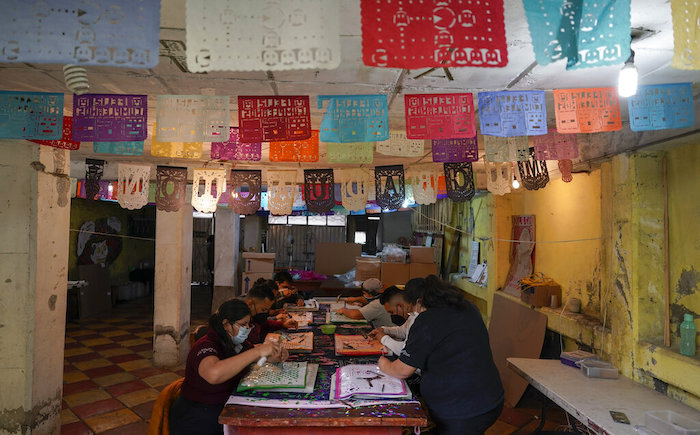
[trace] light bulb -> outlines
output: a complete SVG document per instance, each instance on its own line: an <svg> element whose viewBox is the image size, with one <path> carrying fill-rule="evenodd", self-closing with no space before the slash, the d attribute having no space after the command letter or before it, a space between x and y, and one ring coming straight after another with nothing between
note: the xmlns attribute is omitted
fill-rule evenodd
<svg viewBox="0 0 700 435"><path fill-rule="evenodd" d="M512 182L512 187L515 189L519 189L520 185L520 183L515 177Z"/></svg>
<svg viewBox="0 0 700 435"><path fill-rule="evenodd" d="M637 91L638 79L638 71L633 62L628 62L620 71L618 81L618 92L620 97L629 97L635 95Z"/></svg>
<svg viewBox="0 0 700 435"><path fill-rule="evenodd" d="M402 208L407 208L409 206L409 202L408 200L404 200L402 204Z"/></svg>

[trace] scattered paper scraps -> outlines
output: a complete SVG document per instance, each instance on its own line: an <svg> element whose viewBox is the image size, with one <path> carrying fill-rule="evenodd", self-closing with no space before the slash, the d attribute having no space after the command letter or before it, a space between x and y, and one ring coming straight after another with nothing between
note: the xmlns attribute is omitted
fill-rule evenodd
<svg viewBox="0 0 700 435"><path fill-rule="evenodd" d="M382 94L374 95L318 95L318 108L322 110L324 101L328 101L328 105L321 122L321 131L320 140L327 142L345 143L352 142L368 142L381 141L389 139L389 125L387 96Z"/></svg>
<svg viewBox="0 0 700 435"><path fill-rule="evenodd" d="M245 215L251 215L261 208L262 174L260 170L233 170L231 173L231 188L230 192L229 205L235 213Z"/></svg>
<svg viewBox="0 0 700 435"><path fill-rule="evenodd" d="M411 69L426 67L504 67L508 64L503 1L490 1L472 2L468 5L463 2L431 2L427 1L395 2L376 0L361 0L363 62L369 66Z"/></svg>
<svg viewBox="0 0 700 435"><path fill-rule="evenodd" d="M158 157L169 157L178 158L197 159L201 158L203 154L203 144L200 142L162 142L157 139L156 135L153 135L151 139L151 155ZM155 122L152 130L157 131L157 125Z"/></svg>
<svg viewBox="0 0 700 435"><path fill-rule="evenodd" d="M158 211L174 212L179 211L184 205L186 201L187 168L181 167L157 166L156 171L156 190L155 197L156 207Z"/></svg>
<svg viewBox="0 0 700 435"><path fill-rule="evenodd" d="M409 139L445 139L468 138L476 136L476 126L473 99L472 93L462 93L460 94L406 94L404 98L405 106L406 134Z"/></svg>
<svg viewBox="0 0 700 435"><path fill-rule="evenodd" d="M194 169L192 185L192 195L191 204L196 210L205 213L211 213L216 211L217 204L221 196L227 190L226 181L226 169Z"/></svg>
<svg viewBox="0 0 700 435"><path fill-rule="evenodd" d="M454 163L447 162L442 164L444 165L444 173L446 184L448 198L456 202L465 202L471 200L475 194L475 186L472 162Z"/></svg>
<svg viewBox="0 0 700 435"><path fill-rule="evenodd" d="M93 142L93 152L98 153L128 155L143 155L144 141L119 141L117 142Z"/></svg>
<svg viewBox="0 0 700 435"><path fill-rule="evenodd" d="M341 193L341 201L344 208L350 211L365 211L368 199L368 195L371 188L370 183L369 171L366 169L358 168L346 169L340 169Z"/></svg>
<svg viewBox="0 0 700 435"><path fill-rule="evenodd" d="M102 179L104 172L104 167L105 161L98 159L86 159L85 162L86 167L85 182L85 194L86 199L95 200L100 190L100 180Z"/></svg>
<svg viewBox="0 0 700 435"><path fill-rule="evenodd" d="M395 210L401 208L405 198L405 179L403 165L394 165L390 166L375 166L375 188L376 204L384 210Z"/></svg>
<svg viewBox="0 0 700 435"><path fill-rule="evenodd" d="M431 141L432 155L433 162L473 162L479 159L478 145L477 136L469 138L447 139L434 139Z"/></svg>
<svg viewBox="0 0 700 435"><path fill-rule="evenodd" d="M419 204L424 205L432 204L436 202L437 198L438 182L439 174L437 165L429 164L425 165L411 165L406 172L406 177L410 185L413 195L414 201Z"/></svg>
<svg viewBox="0 0 700 435"><path fill-rule="evenodd" d="M292 213L293 205L298 188L296 181L297 179L297 170L267 170L267 190L268 206L269 210L272 215L288 215Z"/></svg>
<svg viewBox="0 0 700 435"><path fill-rule="evenodd" d="M589 133L620 130L622 129L617 89L612 87L606 88L589 88L558 90L553 90L557 132L562 133Z"/></svg>
<svg viewBox="0 0 700 435"><path fill-rule="evenodd" d="M521 161L527 160L529 155L528 136L518 136L505 138L493 136L484 136L484 146L486 159L492 162L498 162Z"/></svg>
<svg viewBox="0 0 700 435"><path fill-rule="evenodd" d="M73 130L73 139L77 141L141 141L147 138L147 95L88 94L74 95Z"/></svg>
<svg viewBox="0 0 700 435"><path fill-rule="evenodd" d="M374 152L374 144L370 142L344 143L337 143L330 142L325 143L326 149L326 163L345 163L368 164L373 162Z"/></svg>
<svg viewBox="0 0 700 435"><path fill-rule="evenodd" d="M574 159L579 156L578 142L576 134L560 134L554 129L550 129L547 135L541 136L536 136L531 138L535 153L536 160L547 160Z"/></svg>
<svg viewBox="0 0 700 435"><path fill-rule="evenodd" d="M544 91L500 91L498 92L482 92L478 93L479 107L479 118L482 135L498 136L502 137L543 135L547 133L547 115Z"/></svg>
<svg viewBox="0 0 700 435"><path fill-rule="evenodd" d="M677 83L671 84L640 86L635 95L628 98L628 107L631 131L641 131L692 127L694 123L694 108L692 83Z"/></svg>
<svg viewBox="0 0 700 435"><path fill-rule="evenodd" d="M534 150L533 148L530 153L530 158L526 161L518 161L517 163L521 181L524 187L529 190L537 190L545 187L549 181L549 176L546 161L542 160L536 160Z"/></svg>
<svg viewBox="0 0 700 435"><path fill-rule="evenodd" d="M304 170L304 196L308 212L322 214L329 213L335 205L335 198L333 169L313 169L309 170Z"/></svg>
<svg viewBox="0 0 700 435"><path fill-rule="evenodd" d="M262 143L258 142L244 143L240 141L238 127L230 127L229 139L222 142L211 142L210 158L214 160L256 161L260 161L262 156Z"/></svg>
<svg viewBox="0 0 700 435"><path fill-rule="evenodd" d="M252 142L298 141L309 139L312 133L310 115L309 96L238 96L239 131L240 141L245 143Z"/></svg>
<svg viewBox="0 0 700 435"><path fill-rule="evenodd" d="M696 1L678 0L670 0L672 17L674 42L673 45L674 50L671 65L674 69L689 70L696 70L700 69L700 24L697 19L700 15L700 2Z"/></svg>
<svg viewBox="0 0 700 435"><path fill-rule="evenodd" d="M72 117L64 116L63 119L63 123L62 138L55 140L44 140L30 139L30 141L43 145L50 146L56 148L71 150L78 150L80 147L80 142L76 141L72 139Z"/></svg>
<svg viewBox="0 0 700 435"><path fill-rule="evenodd" d="M269 159L272 162L295 162L310 163L319 161L319 130L313 130L310 138L304 140L292 141L270 142Z"/></svg>
<svg viewBox="0 0 700 435"><path fill-rule="evenodd" d="M512 163L508 162L490 162L484 156L483 160L486 174L487 190L495 195L503 195L511 192L511 187L513 180Z"/></svg>
<svg viewBox="0 0 700 435"><path fill-rule="evenodd" d="M160 142L220 142L230 136L230 121L229 96L201 95L158 95L157 100L157 111L156 122L157 128L153 137Z"/></svg>
<svg viewBox="0 0 700 435"><path fill-rule="evenodd" d="M0 138L59 140L63 137L63 94L59 93L0 91Z"/></svg>
<svg viewBox="0 0 700 435"><path fill-rule="evenodd" d="M146 205L148 201L149 185L151 168L150 165L141 165L118 163L118 196L118 202L122 207L130 210L139 209Z"/></svg>
<svg viewBox="0 0 700 435"><path fill-rule="evenodd" d="M388 140L376 142L376 149L378 153L386 155L404 157L422 157L424 153L424 140L407 139L405 132L394 132L392 131Z"/></svg>

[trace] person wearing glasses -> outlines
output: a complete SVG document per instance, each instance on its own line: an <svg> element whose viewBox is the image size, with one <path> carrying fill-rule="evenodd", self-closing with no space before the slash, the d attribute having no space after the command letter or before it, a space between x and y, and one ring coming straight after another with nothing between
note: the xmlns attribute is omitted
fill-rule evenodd
<svg viewBox="0 0 700 435"><path fill-rule="evenodd" d="M208 332L193 345L187 357L184 381L182 385L180 397L175 401L169 412L169 425L171 434L223 434L223 427L218 422L218 417L231 393L235 390L239 381L247 372L250 365L265 357L273 363L285 359L286 353L282 351L279 343L264 343L253 346L247 339L252 328L251 311L247 303L236 298L224 302L210 318Z"/></svg>

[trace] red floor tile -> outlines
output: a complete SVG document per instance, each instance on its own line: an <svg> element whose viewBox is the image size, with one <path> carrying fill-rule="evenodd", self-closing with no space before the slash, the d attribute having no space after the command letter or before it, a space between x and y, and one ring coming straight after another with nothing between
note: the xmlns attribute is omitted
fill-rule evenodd
<svg viewBox="0 0 700 435"><path fill-rule="evenodd" d="M82 343L78 342L73 342L75 343L65 343L64 345L64 349L66 350L81 347L83 346Z"/></svg>
<svg viewBox="0 0 700 435"><path fill-rule="evenodd" d="M99 345L89 347L93 350L98 351L121 347L118 343L109 343L107 344Z"/></svg>
<svg viewBox="0 0 700 435"><path fill-rule="evenodd" d="M139 378L143 378L154 375L168 372L169 370L164 369L155 367L147 367L135 370L129 372Z"/></svg>
<svg viewBox="0 0 700 435"><path fill-rule="evenodd" d="M130 354L120 355L109 358L108 359L114 363L121 363L138 359L143 359L143 357L134 353L135 354Z"/></svg>
<svg viewBox="0 0 700 435"><path fill-rule="evenodd" d="M78 370L77 368L70 364L66 364L68 365L64 365L64 367L63 372L66 373Z"/></svg>
<svg viewBox="0 0 700 435"><path fill-rule="evenodd" d="M116 364L113 365L86 370L84 372L90 379L98 377L105 376L123 371L123 369Z"/></svg>
<svg viewBox="0 0 700 435"><path fill-rule="evenodd" d="M83 420L94 416L124 408L124 405L119 400L112 398L108 399L100 400L99 401L78 406L71 409L77 416Z"/></svg>
<svg viewBox="0 0 700 435"><path fill-rule="evenodd" d="M92 352L94 353L90 353L72 356L67 357L66 359L72 363L85 361L102 358L98 353Z"/></svg>
<svg viewBox="0 0 700 435"><path fill-rule="evenodd" d="M73 394L99 388L99 386L90 380L84 380L80 381L71 383L63 385L63 396L67 396Z"/></svg>
<svg viewBox="0 0 700 435"><path fill-rule="evenodd" d="M136 336L131 334L126 334L128 335L124 335L113 337L110 339L116 342L120 342L130 340L136 339L140 338Z"/></svg>
<svg viewBox="0 0 700 435"><path fill-rule="evenodd" d="M61 435L90 435L94 432L84 423L79 421L61 426Z"/></svg>
<svg viewBox="0 0 700 435"><path fill-rule="evenodd" d="M76 340L83 341L96 338L100 338L103 337L99 334L88 334L90 335L79 336L81 337L76 337Z"/></svg>
<svg viewBox="0 0 700 435"><path fill-rule="evenodd" d="M135 380L110 386L105 388L105 390L115 397L128 393L139 390L149 388L149 386L143 382L139 380Z"/></svg>
<svg viewBox="0 0 700 435"><path fill-rule="evenodd" d="M152 350L153 346L152 341L151 343L147 343L129 347L132 351L137 352L149 350Z"/></svg>
<svg viewBox="0 0 700 435"><path fill-rule="evenodd" d="M148 430L148 424L145 422L138 422L123 426L101 433L101 435L127 435L146 434Z"/></svg>
<svg viewBox="0 0 700 435"><path fill-rule="evenodd" d="M147 402L136 406L131 408L132 412L133 411L146 421L150 419L155 401L150 401L152 402Z"/></svg>

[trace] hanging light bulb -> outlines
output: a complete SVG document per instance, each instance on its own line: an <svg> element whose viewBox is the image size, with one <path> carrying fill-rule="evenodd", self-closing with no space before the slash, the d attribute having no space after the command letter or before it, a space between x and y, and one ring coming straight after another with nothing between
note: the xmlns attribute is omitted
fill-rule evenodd
<svg viewBox="0 0 700 435"><path fill-rule="evenodd" d="M520 185L520 183L514 175L512 183L512 188L515 189L519 189Z"/></svg>
<svg viewBox="0 0 700 435"><path fill-rule="evenodd" d="M629 97L635 95L637 91L638 79L638 70L634 63L635 54L633 50L630 50L630 55L619 74L618 81L618 94L622 97Z"/></svg>
<svg viewBox="0 0 700 435"><path fill-rule="evenodd" d="M76 65L70 64L63 67L65 83L68 89L77 95L81 95L87 93L89 89L89 83L86 70L84 67Z"/></svg>

